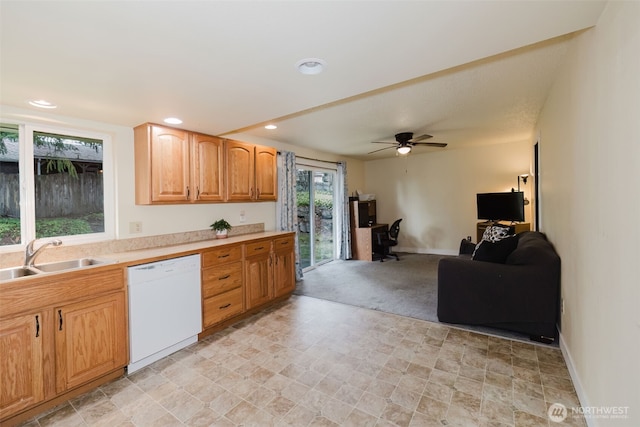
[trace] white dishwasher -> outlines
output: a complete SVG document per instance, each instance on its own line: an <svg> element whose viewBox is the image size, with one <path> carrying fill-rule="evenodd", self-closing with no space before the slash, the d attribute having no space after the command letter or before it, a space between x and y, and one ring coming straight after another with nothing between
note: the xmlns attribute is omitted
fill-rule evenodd
<svg viewBox="0 0 640 427"><path fill-rule="evenodd" d="M202 331L200 255L182 257L128 267L130 361L128 367L128 373L132 373L156 361L197 341L197 334Z"/></svg>

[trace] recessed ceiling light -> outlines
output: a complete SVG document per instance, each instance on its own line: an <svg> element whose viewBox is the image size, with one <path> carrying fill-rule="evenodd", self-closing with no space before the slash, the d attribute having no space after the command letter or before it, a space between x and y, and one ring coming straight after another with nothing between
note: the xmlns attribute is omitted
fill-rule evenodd
<svg viewBox="0 0 640 427"><path fill-rule="evenodd" d="M277 129L277 126L272 124L270 124L265 126L265 129L272 130Z"/></svg>
<svg viewBox="0 0 640 427"><path fill-rule="evenodd" d="M43 100L32 100L34 101L29 101L29 104L36 107L49 109L53 109L57 108L57 106L47 101Z"/></svg>
<svg viewBox="0 0 640 427"><path fill-rule="evenodd" d="M182 124L183 122L182 120L178 118L171 117L169 118L164 119L164 122L168 124Z"/></svg>
<svg viewBox="0 0 640 427"><path fill-rule="evenodd" d="M309 75L313 75L321 73L325 69L327 64L324 60L316 58L307 58L299 61L295 64L296 69L303 74Z"/></svg>

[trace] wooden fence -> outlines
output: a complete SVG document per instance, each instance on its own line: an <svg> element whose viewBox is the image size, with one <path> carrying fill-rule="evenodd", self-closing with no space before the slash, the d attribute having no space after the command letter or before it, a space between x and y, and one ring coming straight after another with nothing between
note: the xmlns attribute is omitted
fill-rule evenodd
<svg viewBox="0 0 640 427"><path fill-rule="evenodd" d="M66 174L38 175L34 177L36 190L35 199L37 217L42 218L68 217L90 213L103 212L103 178L101 174L83 173L74 178ZM0 174L0 216L20 218L20 201L19 178L18 174Z"/></svg>

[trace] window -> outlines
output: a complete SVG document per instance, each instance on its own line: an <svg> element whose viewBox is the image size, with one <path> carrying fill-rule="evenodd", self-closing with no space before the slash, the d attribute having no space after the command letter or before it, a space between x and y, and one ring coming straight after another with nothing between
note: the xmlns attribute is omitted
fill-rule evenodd
<svg viewBox="0 0 640 427"><path fill-rule="evenodd" d="M0 128L0 246L20 245L36 238L56 237L68 241L92 241L104 239L111 235L113 213L104 194L111 194L111 188L105 180L105 153L109 152L109 137L70 129L57 129L35 125L1 123Z"/></svg>

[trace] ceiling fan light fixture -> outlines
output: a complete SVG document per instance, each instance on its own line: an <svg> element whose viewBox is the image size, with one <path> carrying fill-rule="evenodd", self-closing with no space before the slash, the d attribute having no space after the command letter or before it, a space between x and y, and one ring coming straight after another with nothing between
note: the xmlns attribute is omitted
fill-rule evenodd
<svg viewBox="0 0 640 427"><path fill-rule="evenodd" d="M397 153L401 155L405 155L411 152L411 147L412 146L405 145L397 147Z"/></svg>
<svg viewBox="0 0 640 427"><path fill-rule="evenodd" d="M299 61L295 64L296 69L301 73L307 75L315 75L321 73L326 67L326 63L324 60L317 58L307 58Z"/></svg>

